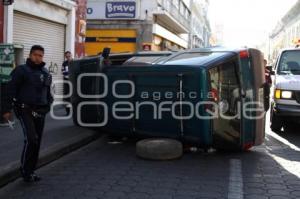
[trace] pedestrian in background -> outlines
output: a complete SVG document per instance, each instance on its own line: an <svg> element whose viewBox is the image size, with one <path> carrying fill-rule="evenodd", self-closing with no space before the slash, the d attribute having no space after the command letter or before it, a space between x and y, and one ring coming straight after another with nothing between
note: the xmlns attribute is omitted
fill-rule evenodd
<svg viewBox="0 0 300 199"><path fill-rule="evenodd" d="M37 45L33 45L30 51L29 57L24 65L17 66L11 74L11 79L8 85L8 96L6 100L6 104L3 116L8 122L12 116L11 110L14 109L15 114L21 124L24 135L24 146L21 159L21 169L20 167L21 174L25 182L32 182L39 181L40 177L33 172L36 168L38 161L40 147L45 121L45 115L49 112L51 104L53 100L50 89L52 80L52 78L48 71L45 67L45 63L43 62L44 52L44 47Z"/></svg>
<svg viewBox="0 0 300 199"><path fill-rule="evenodd" d="M267 67L267 61L268 60L264 59L264 63L265 75L266 82L271 86L272 83L271 72Z"/></svg>
<svg viewBox="0 0 300 199"><path fill-rule="evenodd" d="M269 108L270 104L270 92L272 84L271 72L267 67L267 61L268 60L264 59L264 63L265 77L266 84L265 85L266 99L267 97L265 107Z"/></svg>
<svg viewBox="0 0 300 199"><path fill-rule="evenodd" d="M65 60L62 65L62 72L63 78L65 81L69 81L69 70L71 63L73 59L72 57L72 53L70 51L66 51L65 54ZM69 84L65 83L64 84L63 89L64 95L68 95L70 92ZM70 110L71 108L67 105L65 106L66 114L68 115L70 114ZM68 97L66 97L65 96L64 101L69 102L72 100Z"/></svg>

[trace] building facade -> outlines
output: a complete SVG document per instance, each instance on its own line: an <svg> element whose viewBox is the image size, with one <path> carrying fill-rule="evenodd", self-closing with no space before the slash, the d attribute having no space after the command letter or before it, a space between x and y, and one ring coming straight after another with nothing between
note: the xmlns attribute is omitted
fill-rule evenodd
<svg viewBox="0 0 300 199"><path fill-rule="evenodd" d="M64 60L64 52L67 50L74 52L75 38L75 15L76 3L68 0L42 0L38 1L32 0L17 0L12 5L4 7L4 36L3 43L12 43L24 46L24 60L28 57L30 48L33 45L37 44L42 45L45 49L45 61L48 67L52 67L56 71L52 71L55 75L59 75L61 65Z"/></svg>
<svg viewBox="0 0 300 199"><path fill-rule="evenodd" d="M133 52L145 50L152 50L157 51L187 49L189 46L189 39L191 15L189 0L117 0L88 0L87 17L87 24L86 51L88 55L94 55L99 53L106 47L110 47L113 53L128 52Z"/></svg>
<svg viewBox="0 0 300 199"><path fill-rule="evenodd" d="M3 43L13 43L23 47L23 53L19 53L21 57L16 58L25 61L29 54L30 49L32 45L42 45L45 49L44 61L46 62L46 66L52 74L54 80L62 80L61 70L61 66L64 59L64 52L68 50L74 53L75 47L75 28L76 8L76 4L74 1L66 0L18 0L9 6L4 6L4 10ZM60 94L62 93L62 85L60 84L56 86L55 93Z"/></svg>
<svg viewBox="0 0 300 199"><path fill-rule="evenodd" d="M209 41L211 36L211 29L207 13L208 13L209 1L207 0L190 0L192 16L191 20L190 39L190 47L193 48L207 47L211 46Z"/></svg>
<svg viewBox="0 0 300 199"><path fill-rule="evenodd" d="M280 50L284 48L290 48L295 47L295 46L300 44L300 0L297 1L297 2L279 22L270 35L269 54L269 58L270 62L274 62Z"/></svg>

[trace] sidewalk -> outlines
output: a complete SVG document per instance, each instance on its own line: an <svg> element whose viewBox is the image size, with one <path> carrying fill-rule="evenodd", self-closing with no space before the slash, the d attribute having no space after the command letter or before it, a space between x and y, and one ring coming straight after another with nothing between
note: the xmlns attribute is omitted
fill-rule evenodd
<svg viewBox="0 0 300 199"><path fill-rule="evenodd" d="M39 166L46 164L88 143L92 141L101 136L99 132L74 126L72 120L54 120L48 115L46 119L46 123L43 137L41 147L41 151L40 155ZM12 130L8 127L0 127L0 187L5 184L15 179L19 176L18 169L20 165L20 160L21 154L23 147L23 133L20 124L18 120L16 120L15 128L16 129ZM60 115L64 113L64 109L56 110Z"/></svg>

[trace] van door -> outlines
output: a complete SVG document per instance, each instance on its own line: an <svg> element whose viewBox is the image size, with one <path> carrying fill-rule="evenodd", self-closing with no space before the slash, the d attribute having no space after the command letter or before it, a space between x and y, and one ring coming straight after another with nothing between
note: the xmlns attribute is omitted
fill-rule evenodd
<svg viewBox="0 0 300 199"><path fill-rule="evenodd" d="M218 117L213 120L213 134L214 144L216 148L221 149L237 149L240 145L241 135L240 131L241 127L240 110L241 112L241 99L240 95L241 89L240 83L238 75L238 65L236 60L232 60L227 62L209 70L209 73L211 81L211 91L215 97L215 101L218 106Z"/></svg>

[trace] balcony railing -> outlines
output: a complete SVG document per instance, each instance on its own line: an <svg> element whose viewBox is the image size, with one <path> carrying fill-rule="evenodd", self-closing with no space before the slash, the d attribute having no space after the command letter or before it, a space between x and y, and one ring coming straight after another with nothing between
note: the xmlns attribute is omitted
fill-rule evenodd
<svg viewBox="0 0 300 199"><path fill-rule="evenodd" d="M175 6L172 2L172 0L158 0L158 1L162 8L166 11L173 17L183 26L187 29L189 30L190 28L190 13L188 19L183 15L180 12L179 8Z"/></svg>

